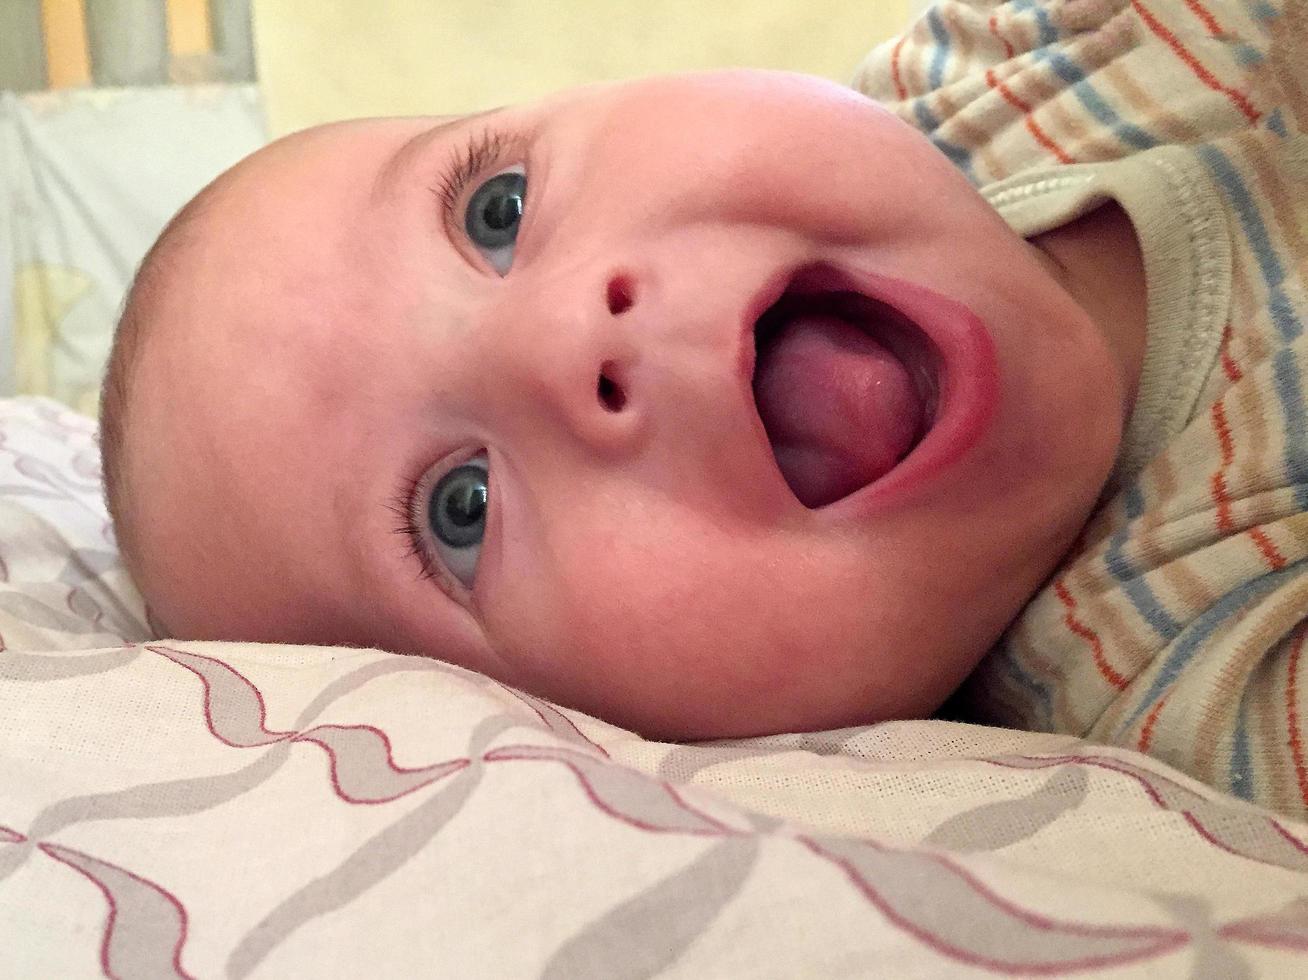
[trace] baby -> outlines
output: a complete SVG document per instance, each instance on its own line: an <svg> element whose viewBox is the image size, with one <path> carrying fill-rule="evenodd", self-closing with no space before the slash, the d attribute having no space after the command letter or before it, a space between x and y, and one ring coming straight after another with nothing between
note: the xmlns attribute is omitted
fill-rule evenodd
<svg viewBox="0 0 1308 980"><path fill-rule="evenodd" d="M278 141L219 178L174 219L141 267L117 335L102 405L106 489L124 556L162 628L175 637L366 645L442 658L656 737L699 738L825 728L933 714L996 645L992 704L1021 715L1004 633L1031 647L1026 614L1052 593L1082 659L1119 657L1091 616L1100 598L1066 570L1102 557L1117 528L1141 517L1148 463L1201 422L1231 380L1213 337L1187 343L1183 319L1204 303L1218 323L1259 324L1261 296L1219 294L1181 268L1181 292L1161 280L1194 231L1178 207L1191 185L1161 196L1166 166L1209 194L1229 272L1240 229L1192 151L1031 177L976 190L977 168L921 116L942 110L950 79L925 73L940 102L910 96L900 72L937 33L932 24L885 51L888 109L838 85L784 73L728 71L590 87L469 117L366 120L321 127ZM1305 508L1227 514L1228 527L1179 529L1194 509L1172 493L1178 529L1148 553L1162 562ZM1083 31L1105 33L1136 5L1077 3ZM1291 316L1303 312L1302 251L1281 278ZM1036 717L1052 701L1043 694L1018 724L1088 728L1097 719ZM990 29L1031 18L1032 4L984 5ZM988 25L968 4L947 4L942 24L964 32ZM977 81L977 64L957 64L974 97L1012 83ZM1152 655L1120 672L1116 695L1149 670ZM1021 59L1015 32L989 68ZM1257 373L1251 349L1236 370Z"/></svg>

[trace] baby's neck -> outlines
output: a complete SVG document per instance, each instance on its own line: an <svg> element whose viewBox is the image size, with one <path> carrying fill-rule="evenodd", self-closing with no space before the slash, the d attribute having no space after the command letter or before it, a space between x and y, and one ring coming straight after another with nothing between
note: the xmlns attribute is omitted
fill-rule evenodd
<svg viewBox="0 0 1308 980"><path fill-rule="evenodd" d="M1116 203L1109 203L1063 226L1037 236L1029 240L1048 269L1098 325L1108 343L1116 353L1123 368L1128 414L1133 404L1143 368L1147 337L1147 287L1143 257L1136 233L1126 212Z"/></svg>

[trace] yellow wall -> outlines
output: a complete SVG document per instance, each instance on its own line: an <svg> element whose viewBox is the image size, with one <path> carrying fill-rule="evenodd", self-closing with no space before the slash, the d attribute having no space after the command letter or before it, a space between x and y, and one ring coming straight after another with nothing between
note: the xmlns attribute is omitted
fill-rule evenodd
<svg viewBox="0 0 1308 980"><path fill-rule="evenodd" d="M911 0L384 0L365 4L355 0L253 0L259 69L274 135L328 120L365 115L463 112L526 99L576 83L686 69L738 65L792 69L846 81L869 48L905 23Z"/></svg>

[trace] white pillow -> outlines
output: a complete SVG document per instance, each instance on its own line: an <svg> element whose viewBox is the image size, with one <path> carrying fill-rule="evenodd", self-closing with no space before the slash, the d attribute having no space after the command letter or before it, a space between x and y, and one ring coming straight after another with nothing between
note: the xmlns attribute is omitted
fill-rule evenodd
<svg viewBox="0 0 1308 980"><path fill-rule="evenodd" d="M65 650L110 646L153 638L143 602L121 562L101 493L100 463L95 422L46 397L0 398L0 636L6 649Z"/></svg>

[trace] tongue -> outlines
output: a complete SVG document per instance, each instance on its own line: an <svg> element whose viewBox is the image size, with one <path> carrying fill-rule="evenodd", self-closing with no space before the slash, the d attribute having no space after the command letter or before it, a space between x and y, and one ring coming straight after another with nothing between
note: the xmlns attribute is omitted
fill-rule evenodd
<svg viewBox="0 0 1308 980"><path fill-rule="evenodd" d="M840 318L824 314L804 314L791 319L760 350L754 386L757 405L781 472L792 490L804 505L813 509L834 502L888 473L911 450L923 423L923 406L904 366L887 348Z"/></svg>

